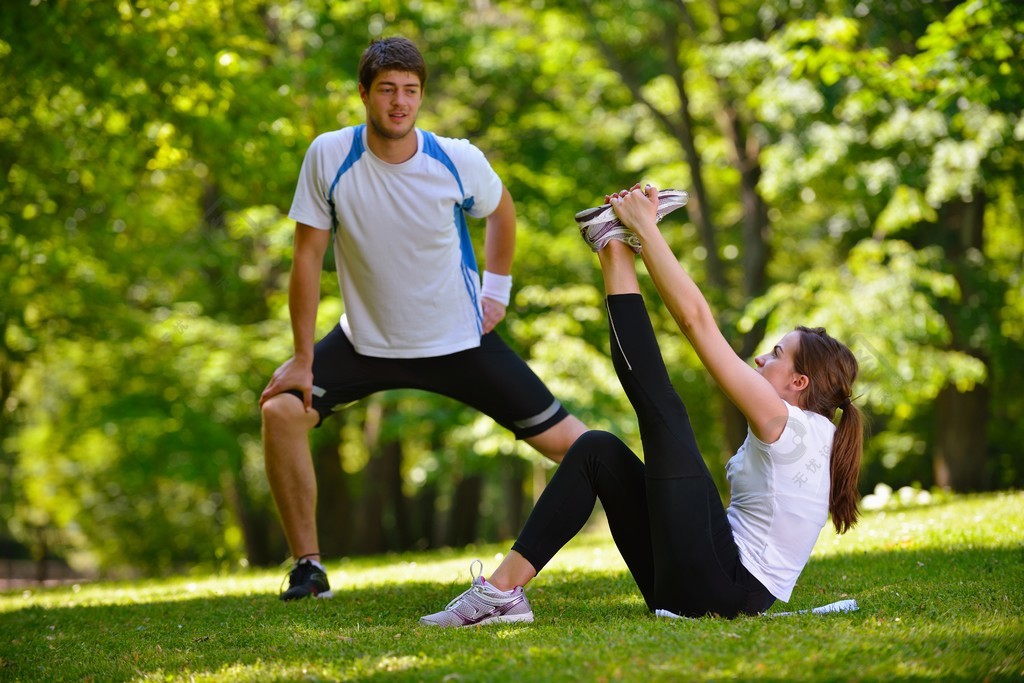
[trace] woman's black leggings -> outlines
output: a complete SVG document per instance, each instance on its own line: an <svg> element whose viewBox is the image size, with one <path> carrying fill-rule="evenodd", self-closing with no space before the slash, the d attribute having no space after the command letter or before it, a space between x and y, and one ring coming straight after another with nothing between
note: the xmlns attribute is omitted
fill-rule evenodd
<svg viewBox="0 0 1024 683"><path fill-rule="evenodd" d="M670 381L642 297L638 293L607 297L613 363L621 383L637 414L645 459L644 463L621 440L608 432L588 431L573 444L542 494L513 547L540 572L560 548L580 531L593 511L596 498L602 502L614 541L650 609L664 609L685 616L756 614L767 609L775 599L742 565L719 493L698 448L686 409Z"/></svg>

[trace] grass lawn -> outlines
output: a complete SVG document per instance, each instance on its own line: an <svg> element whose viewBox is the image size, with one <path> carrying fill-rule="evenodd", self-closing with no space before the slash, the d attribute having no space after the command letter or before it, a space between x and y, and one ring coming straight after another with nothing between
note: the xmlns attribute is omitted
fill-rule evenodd
<svg viewBox="0 0 1024 683"><path fill-rule="evenodd" d="M857 529L839 538L827 527L788 605L776 604L769 613L804 609L847 598L857 599L861 610L846 614L687 620L659 619L648 613L606 532L585 533L564 550L528 589L537 622L448 630L418 627L417 616L438 610L468 586L470 560L479 557L492 570L506 544L450 551L355 559L327 563L336 599L284 604L275 598L285 570L119 583L97 583L63 588L0 593L0 681L77 681L464 680L552 681L761 679L766 680L1024 680L1024 492L953 498L923 506L867 513Z"/></svg>

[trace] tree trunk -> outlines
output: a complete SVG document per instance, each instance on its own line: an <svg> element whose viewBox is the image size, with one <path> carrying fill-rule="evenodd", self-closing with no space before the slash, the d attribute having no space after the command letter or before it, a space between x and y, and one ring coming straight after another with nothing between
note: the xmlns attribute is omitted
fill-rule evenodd
<svg viewBox="0 0 1024 683"><path fill-rule="evenodd" d="M946 386L937 397L936 414L937 429L934 462L935 482L937 486L958 492L984 491L988 486L986 466L988 441L987 430L989 415L989 391L987 387L979 384L972 390L961 394L954 386Z"/></svg>
<svg viewBox="0 0 1024 683"><path fill-rule="evenodd" d="M666 114L645 97L642 83L635 69L617 55L614 49L603 40L599 32L593 31L592 36L609 65L618 74L637 102L642 103L648 110L680 144L691 173L690 201L687 208L688 214L696 225L707 254L705 262L706 276L713 292L724 291L727 283L724 268L717 248L717 233L711 215L711 205L704 180L702 157L696 147L693 119L682 66L677 58L679 44L681 40L676 22L666 22L658 35L666 54L664 62L665 71L672 79L680 100L679 110L673 115ZM590 25L595 21L590 5L584 3ZM680 2L683 18L692 23L684 5Z"/></svg>
<svg viewBox="0 0 1024 683"><path fill-rule="evenodd" d="M721 398L721 414L723 421L725 444L727 451L726 458L730 457L739 449L746 437L747 429L747 419L723 392Z"/></svg>
<svg viewBox="0 0 1024 683"><path fill-rule="evenodd" d="M766 285L766 270L770 254L769 243L770 223L766 206L758 191L757 186L762 173L759 160L760 147L755 137L748 133L742 123L739 112L730 104L726 103L719 111L719 124L730 144L732 165L740 172L740 191L743 209L742 236L743 240L741 288L744 304L765 293ZM723 403L723 416L726 440L730 453L734 453L746 438L747 421L740 411L726 399ZM764 337L767 321L761 319L748 332L739 335L737 353L742 359L751 358ZM723 331L728 338L734 332L728 329ZM735 349L737 345L735 339L730 339ZM720 83L720 91L725 92Z"/></svg>
<svg viewBox="0 0 1024 683"><path fill-rule="evenodd" d="M479 515L479 507L481 502L483 481L480 475L473 474L463 477L456 486L453 496L449 521L449 546L460 547L476 541L476 532Z"/></svg>
<svg viewBox="0 0 1024 683"><path fill-rule="evenodd" d="M7 326L3 311L0 311L0 506L12 510L16 507L15 502L18 495L12 484L16 479L16 471L18 464L17 454L12 450L7 450L8 436L14 432L18 407L17 400L10 400L20 382L26 359L20 354L14 354L6 347L5 340ZM0 540L11 538L7 514L0 517Z"/></svg>
<svg viewBox="0 0 1024 683"><path fill-rule="evenodd" d="M317 435L317 442L312 451L313 462L317 486L317 499L316 518L321 554L326 557L340 557L348 552L351 541L350 519L350 498L347 477L342 467L340 454L341 436L341 424L335 423L321 427L327 432ZM340 421L344 418L340 414L336 419Z"/></svg>
<svg viewBox="0 0 1024 683"><path fill-rule="evenodd" d="M379 457L371 457L361 474L363 479L362 494L356 502L356 508L353 515L354 524L352 529L353 541L350 551L355 554L379 554L387 551L387 541L384 525L384 491L381 484L383 464Z"/></svg>
<svg viewBox="0 0 1024 683"><path fill-rule="evenodd" d="M415 516L413 522L413 544L418 549L426 549L438 547L444 543L439 530L435 527L437 517L436 513L438 494L438 487L436 483L431 482L423 485L416 494L413 501L413 505Z"/></svg>
<svg viewBox="0 0 1024 683"><path fill-rule="evenodd" d="M33 545L33 554L35 555L36 565L35 578L37 583L44 584L49 577L47 560L49 553L49 545L46 536L46 530L40 527L35 529L35 542Z"/></svg>
<svg viewBox="0 0 1024 683"><path fill-rule="evenodd" d="M352 518L353 544L350 551L359 554L373 554L385 552L387 544L383 521L385 488L382 484L384 464L380 455L381 446L380 435L386 409L378 396L367 403L363 429L364 443L370 455L369 460L360 474L362 481L361 494L355 502Z"/></svg>
<svg viewBox="0 0 1024 683"><path fill-rule="evenodd" d="M403 550L411 548L415 540L409 517L409 505L403 490L402 468L403 454L401 441L394 439L382 440L381 433L383 422L393 407L383 398L373 400L368 404L364 426L364 439L371 458L362 472L363 483L362 494L354 519L357 541L355 553L379 553L391 550Z"/></svg>
<svg viewBox="0 0 1024 683"><path fill-rule="evenodd" d="M515 538L521 529L524 519L524 485L527 463L517 456L505 456L501 465L501 483L503 495L505 502L504 514L499 517L497 533L499 539Z"/></svg>
<svg viewBox="0 0 1024 683"><path fill-rule="evenodd" d="M399 441L393 440L382 444L378 458L380 462L379 476L382 478L379 482L383 495L384 505L384 525L388 541L388 549L397 551L410 549L413 541L410 525L407 502L403 490L403 483L401 471L403 456L402 446Z"/></svg>
<svg viewBox="0 0 1024 683"><path fill-rule="evenodd" d="M222 472L221 485L225 497L241 529L247 560L251 567L268 567L278 565L288 554L288 547L279 521L271 505L257 505L252 499L243 475L240 471L241 463L235 463L235 469Z"/></svg>
<svg viewBox="0 0 1024 683"><path fill-rule="evenodd" d="M939 213L939 229L934 231L934 238L944 250L947 261L960 289L959 300L940 302L940 308L952 334L952 348L980 359L988 366L986 353L976 340L985 336L978 334L980 328L987 325L998 329L998 321L993 321L985 309L983 285L984 280L984 217L987 199L980 191L968 202L957 200L944 204ZM944 387L937 398L934 469L937 485L957 492L982 490L988 485L987 464L987 426L989 415L989 387L979 384L970 391L961 392L951 385Z"/></svg>

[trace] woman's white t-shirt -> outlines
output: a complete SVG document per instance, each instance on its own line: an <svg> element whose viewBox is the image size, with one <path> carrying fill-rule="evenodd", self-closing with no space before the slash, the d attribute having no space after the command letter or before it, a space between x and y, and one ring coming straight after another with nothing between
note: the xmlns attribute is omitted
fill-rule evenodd
<svg viewBox="0 0 1024 683"><path fill-rule="evenodd" d="M749 431L746 440L725 467L731 487L731 500L727 513L743 566L778 599L788 602L799 575L806 564L819 535L827 521L830 489L830 457L835 425L823 416L787 404L789 415L785 429L774 444L764 444Z"/></svg>

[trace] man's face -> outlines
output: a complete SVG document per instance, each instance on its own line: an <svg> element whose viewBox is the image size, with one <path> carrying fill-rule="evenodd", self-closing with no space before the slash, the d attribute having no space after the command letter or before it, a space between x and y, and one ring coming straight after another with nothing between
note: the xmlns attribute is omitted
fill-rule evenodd
<svg viewBox="0 0 1024 683"><path fill-rule="evenodd" d="M395 71L379 72L367 92L360 83L359 89L362 100L366 108L367 122L378 136L391 140L399 140L406 136L413 130L423 95L423 89L418 76L414 73Z"/></svg>

